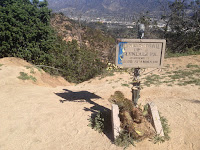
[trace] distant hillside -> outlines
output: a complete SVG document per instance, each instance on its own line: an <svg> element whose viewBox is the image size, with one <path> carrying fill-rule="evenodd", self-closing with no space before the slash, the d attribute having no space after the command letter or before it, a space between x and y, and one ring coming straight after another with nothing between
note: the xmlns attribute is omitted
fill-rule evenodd
<svg viewBox="0 0 200 150"><path fill-rule="evenodd" d="M51 24L57 32L63 39L64 41L69 42L67 41L77 40L79 44L80 45L85 46L89 49L93 50L98 51L101 57L101 60L106 61L109 59L110 59L111 51L113 48L115 44L115 39L109 35L100 30L90 28L86 26L81 25L77 22L76 22L65 16L61 14L59 14L53 13L51 17Z"/></svg>

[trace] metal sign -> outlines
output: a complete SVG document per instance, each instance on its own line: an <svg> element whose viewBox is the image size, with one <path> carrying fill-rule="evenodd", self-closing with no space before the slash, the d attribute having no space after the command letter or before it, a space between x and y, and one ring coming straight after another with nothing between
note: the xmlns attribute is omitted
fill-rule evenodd
<svg viewBox="0 0 200 150"><path fill-rule="evenodd" d="M165 50L166 44L166 40L160 39L120 39L120 41L116 47L116 65L120 67L127 68L159 68L161 67L163 63Z"/></svg>

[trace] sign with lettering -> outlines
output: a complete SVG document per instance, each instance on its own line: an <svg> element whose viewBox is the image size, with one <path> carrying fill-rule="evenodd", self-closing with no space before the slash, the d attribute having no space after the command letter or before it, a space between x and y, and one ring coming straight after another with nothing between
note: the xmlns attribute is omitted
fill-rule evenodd
<svg viewBox="0 0 200 150"><path fill-rule="evenodd" d="M165 50L166 44L166 40L156 39L120 39L120 41L117 46L116 49L116 65L120 67L127 68L159 68L161 67L163 63Z"/></svg>

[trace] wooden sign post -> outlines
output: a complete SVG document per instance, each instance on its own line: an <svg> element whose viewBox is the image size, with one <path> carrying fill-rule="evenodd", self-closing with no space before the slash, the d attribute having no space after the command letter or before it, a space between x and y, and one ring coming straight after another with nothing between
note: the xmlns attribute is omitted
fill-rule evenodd
<svg viewBox="0 0 200 150"><path fill-rule="evenodd" d="M116 47L116 65L123 68L135 68L134 73L134 78L132 92L133 94L132 99L135 105L137 105L137 102L139 98L140 86L139 76L140 74L140 68L158 68L162 67L164 58L166 44L166 40L160 39L119 39L119 42Z"/></svg>

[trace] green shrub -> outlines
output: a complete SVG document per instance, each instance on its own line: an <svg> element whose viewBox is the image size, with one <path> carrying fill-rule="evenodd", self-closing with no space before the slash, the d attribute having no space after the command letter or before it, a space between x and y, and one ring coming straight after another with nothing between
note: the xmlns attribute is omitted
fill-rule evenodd
<svg viewBox="0 0 200 150"><path fill-rule="evenodd" d="M104 122L105 120L101 112L99 110L94 118L91 117L89 120L89 122L90 122L88 126L89 126L96 131L99 131L97 132L102 133L104 130Z"/></svg>
<svg viewBox="0 0 200 150"><path fill-rule="evenodd" d="M96 131L98 131L100 133L110 133L111 129L112 131L111 116L111 111L107 109L104 109L104 110L93 113L92 114L90 118L88 119L89 121L88 127L89 126Z"/></svg>
<svg viewBox="0 0 200 150"><path fill-rule="evenodd" d="M91 78L98 74L100 74L102 70L105 66L106 65L102 63L98 57L98 56L97 52L90 50L89 50L84 47L79 47L79 46L76 40L71 41L73 42L68 42L67 44L61 40L59 40L57 44L61 47L57 47L57 50L53 52L56 59L54 61L54 67L60 69L59 73L66 79L71 82L73 82L77 83L82 82ZM55 74L58 70L52 70L52 69L48 71L50 71Z"/></svg>
<svg viewBox="0 0 200 150"><path fill-rule="evenodd" d="M22 80L31 80L35 82L37 81L37 79L31 75L30 76L26 73L22 72L20 72L20 76L18 78Z"/></svg>
<svg viewBox="0 0 200 150"><path fill-rule="evenodd" d="M115 139L114 144L115 142L115 145L122 147L124 147L124 149L128 148L130 144L134 146L136 145L134 145L134 141L133 137L126 131L124 130L120 132L119 136Z"/></svg>

